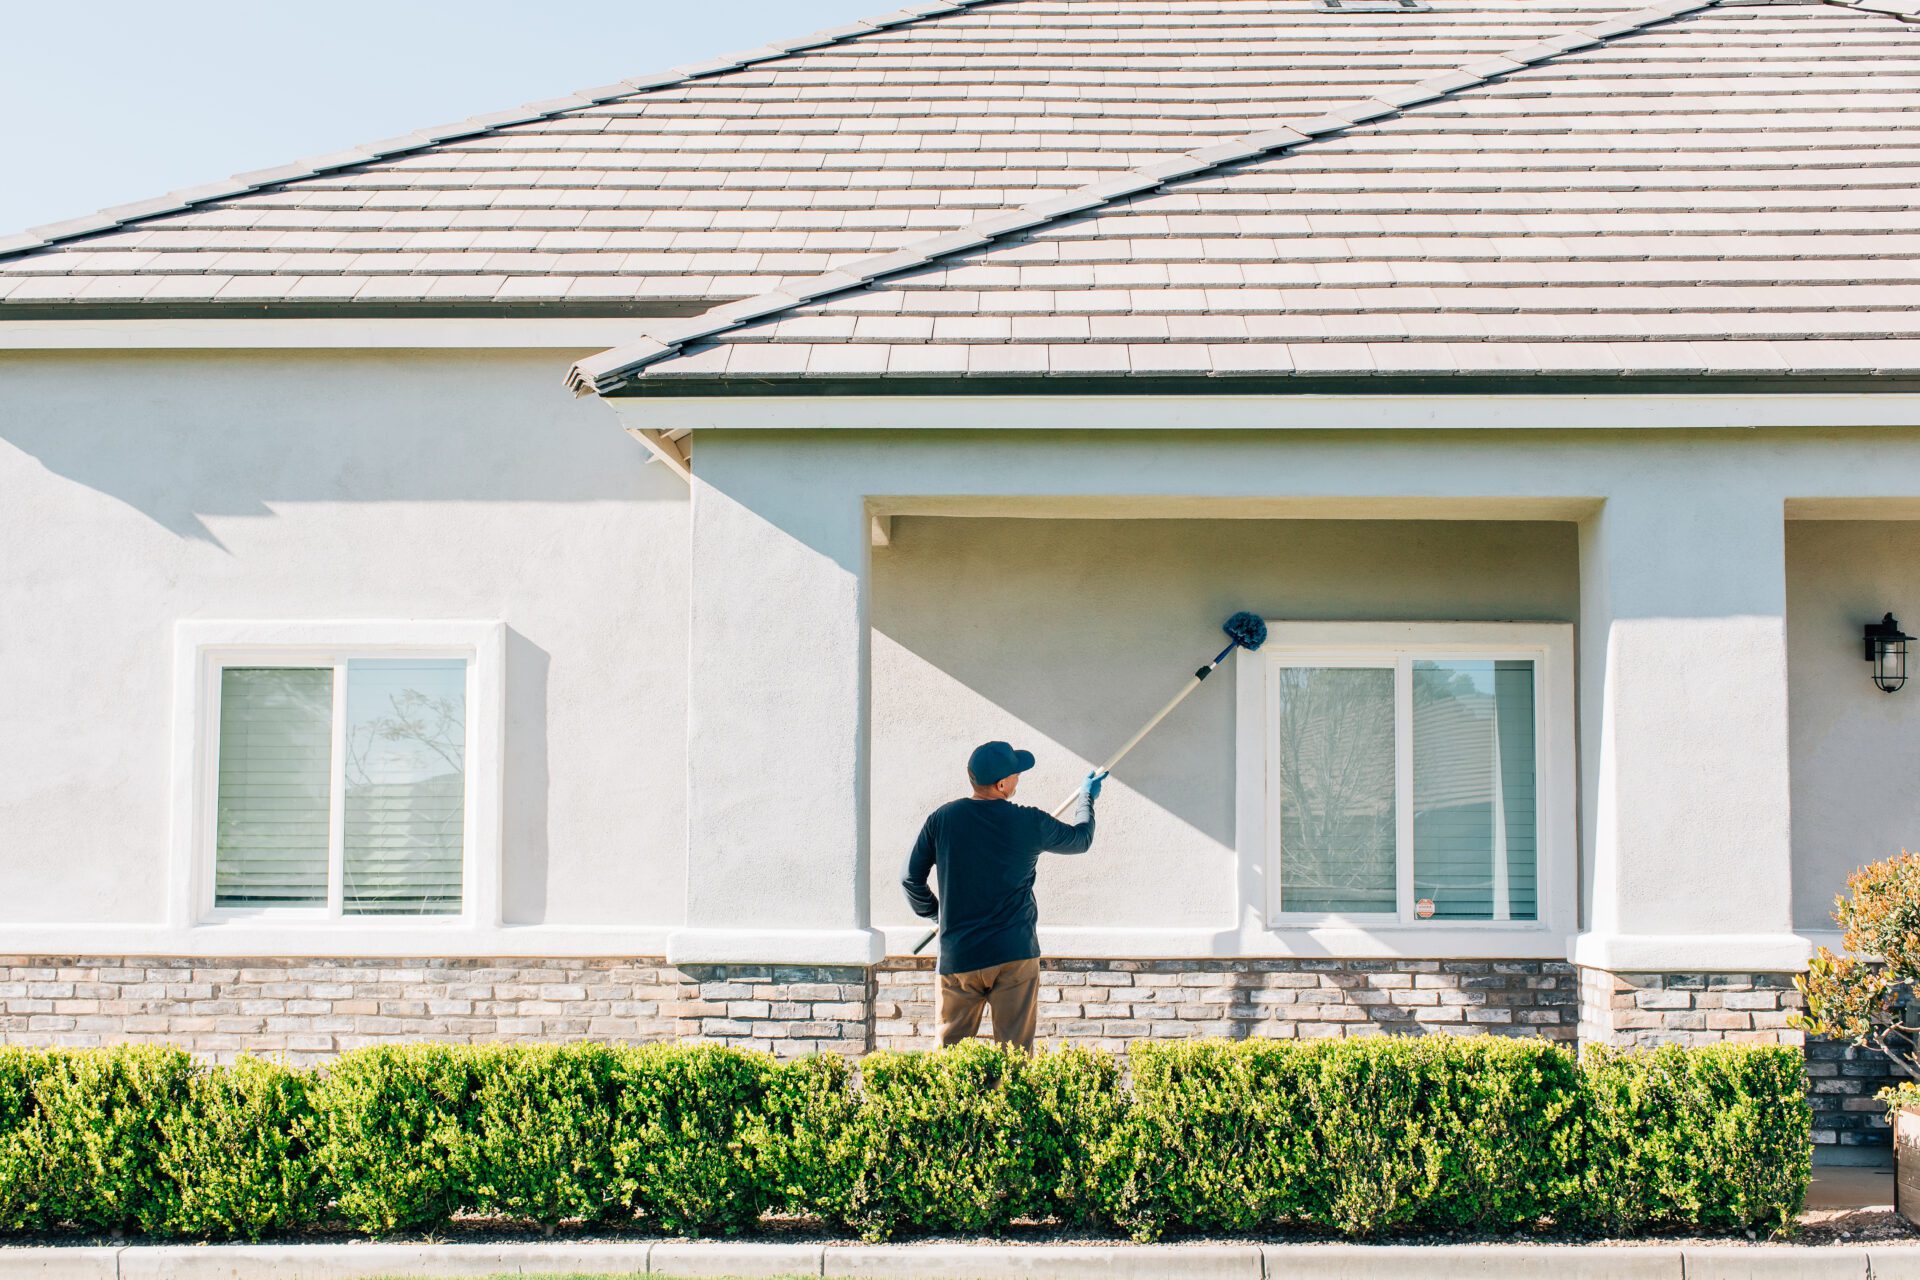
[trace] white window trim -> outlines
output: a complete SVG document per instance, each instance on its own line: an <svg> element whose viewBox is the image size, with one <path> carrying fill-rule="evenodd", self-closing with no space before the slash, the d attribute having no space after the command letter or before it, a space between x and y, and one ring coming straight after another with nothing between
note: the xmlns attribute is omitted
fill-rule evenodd
<svg viewBox="0 0 1920 1280"><path fill-rule="evenodd" d="M372 939L429 930L439 933L498 929L501 924L501 868L504 743L504 624L492 621L195 621L176 623L171 860L167 918L172 929L298 934L304 932L346 933ZM220 670L233 665L333 665L362 657L458 657L467 660L467 753L462 911L458 914L336 917L327 911L300 908L237 910L214 908L214 851Z"/></svg>
<svg viewBox="0 0 1920 1280"><path fill-rule="evenodd" d="M1577 924L1577 768L1573 625L1518 623L1334 623L1269 621L1268 640L1258 652L1239 651L1236 661L1236 844L1244 874L1256 884L1245 905L1260 915L1247 923L1290 952L1335 954L1421 957L1451 955L1498 940L1551 939L1554 947L1573 937ZM1351 665L1408 666L1413 660L1525 658L1535 661L1535 703L1538 780L1537 919L1529 921L1422 921L1412 915L1410 806L1402 805L1398 833L1398 910L1394 913L1344 915L1282 911L1276 840L1278 792L1269 755L1277 697L1276 674L1283 664L1318 661ZM1410 700L1405 679L1396 678L1397 787L1406 795L1411 784Z"/></svg>

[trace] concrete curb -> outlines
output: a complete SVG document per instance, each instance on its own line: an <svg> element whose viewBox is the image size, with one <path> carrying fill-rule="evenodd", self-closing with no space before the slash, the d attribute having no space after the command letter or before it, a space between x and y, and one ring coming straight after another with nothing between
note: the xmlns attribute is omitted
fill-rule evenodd
<svg viewBox="0 0 1920 1280"><path fill-rule="evenodd" d="M1793 1246L1527 1245L1377 1246L1330 1244L1125 1245L1039 1246L981 1244L843 1245L643 1241L606 1243L468 1244L192 1245L76 1247L0 1247L0 1280L369 1280L373 1277L462 1277L539 1274L861 1278L868 1280L1403 1280L1771 1280L1920 1280L1920 1245L1797 1247Z"/></svg>

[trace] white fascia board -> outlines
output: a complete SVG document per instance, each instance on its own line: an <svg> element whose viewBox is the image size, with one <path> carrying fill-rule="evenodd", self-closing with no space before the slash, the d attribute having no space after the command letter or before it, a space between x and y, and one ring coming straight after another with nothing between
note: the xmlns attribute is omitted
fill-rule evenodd
<svg viewBox="0 0 1920 1280"><path fill-rule="evenodd" d="M1448 429L1678 429L1794 427L1920 427L1920 392L1854 393L1549 394L1203 395L868 396L610 397L625 425L667 432L734 429L861 430L1101 430Z"/></svg>
<svg viewBox="0 0 1920 1280"><path fill-rule="evenodd" d="M661 319L641 317L581 318L428 317L340 318L214 318L79 320L0 320L0 350L349 349L546 349L564 351L595 350L636 340ZM565 366L558 366L555 375L557 387Z"/></svg>
<svg viewBox="0 0 1920 1280"><path fill-rule="evenodd" d="M1567 957L1577 966L1619 973L1757 973L1796 972L1804 970L1817 942L1814 935L1800 933L1644 935L1584 933L1575 939ZM1819 943L1829 940L1825 930L1818 934Z"/></svg>

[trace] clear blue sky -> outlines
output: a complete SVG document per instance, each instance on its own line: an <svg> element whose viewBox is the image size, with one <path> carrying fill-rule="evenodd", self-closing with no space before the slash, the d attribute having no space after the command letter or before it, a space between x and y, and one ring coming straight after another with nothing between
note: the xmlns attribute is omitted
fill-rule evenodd
<svg viewBox="0 0 1920 1280"><path fill-rule="evenodd" d="M326 0L315 5L276 0L0 0L0 234L394 135L599 85L897 9L901 0Z"/></svg>

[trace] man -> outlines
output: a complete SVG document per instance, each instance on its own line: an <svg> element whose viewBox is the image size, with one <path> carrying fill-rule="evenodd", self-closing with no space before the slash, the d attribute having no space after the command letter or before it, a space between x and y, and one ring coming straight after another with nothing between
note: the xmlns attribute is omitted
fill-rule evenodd
<svg viewBox="0 0 1920 1280"><path fill-rule="evenodd" d="M1040 810L1011 803L1021 774L1036 763L1032 754L996 740L977 747L967 763L973 796L945 804L928 817L909 856L901 883L917 915L940 922L937 1013L941 1046L951 1045L976 1036L984 1007L991 1007L995 1041L1031 1049L1035 1033L1039 974L1036 903L1033 890L1037 858L1042 851L1076 855L1092 847L1095 803L1105 775L1091 772L1081 785L1071 826ZM928 890L928 876L938 866L939 896Z"/></svg>

